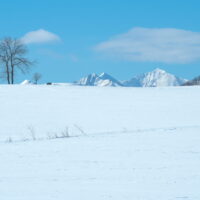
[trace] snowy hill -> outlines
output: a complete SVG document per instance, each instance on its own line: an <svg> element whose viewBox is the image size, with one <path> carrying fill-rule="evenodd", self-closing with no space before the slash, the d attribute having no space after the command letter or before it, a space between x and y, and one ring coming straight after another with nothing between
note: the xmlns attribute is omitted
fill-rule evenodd
<svg viewBox="0 0 200 200"><path fill-rule="evenodd" d="M30 80L25 80L19 84L23 85L31 85L32 84Z"/></svg>
<svg viewBox="0 0 200 200"><path fill-rule="evenodd" d="M1 174L0 181L0 195L2 200L89 200L200 200L199 186L200 178L199 170L200 162L200 124L199 120L200 106L200 87L171 87L157 88L93 87L57 85L0 85L0 170ZM61 138L69 131L69 138Z"/></svg>
<svg viewBox="0 0 200 200"><path fill-rule="evenodd" d="M187 81L184 79L180 78L161 69L157 68L151 72L146 73L132 78L132 79L128 81L124 81L124 86L129 87L134 87L132 86L139 87L157 87L174 86L179 86L185 83Z"/></svg>
<svg viewBox="0 0 200 200"><path fill-rule="evenodd" d="M90 133L110 131L127 129L128 130L142 129L158 127L167 127L191 125L199 123L198 113L200 112L199 102L200 96L200 87L175 87L153 88L111 87L86 87L82 86L52 85L51 86L45 85L15 85L11 86L7 85L0 85L0 92L1 96L0 101L1 118L0 123L0 141L4 141L9 137L21 139L26 136L29 137L29 132L28 127L33 126L38 137L46 137L49 132L61 132L67 127L73 127L75 124L81 127L85 132ZM193 113L198 115L191 116ZM17 118L16 115L11 113L17 113Z"/></svg>
<svg viewBox="0 0 200 200"><path fill-rule="evenodd" d="M99 75L98 75L94 73L92 74L91 74L85 77L80 79L79 81L75 82L75 84L83 86L114 86L114 87L118 86L122 86L121 82L114 78L108 74L104 73L102 73Z"/></svg>

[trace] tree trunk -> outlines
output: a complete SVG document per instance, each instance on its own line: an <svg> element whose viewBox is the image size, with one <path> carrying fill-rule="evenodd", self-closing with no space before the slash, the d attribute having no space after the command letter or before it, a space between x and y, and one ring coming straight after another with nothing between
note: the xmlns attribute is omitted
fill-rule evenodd
<svg viewBox="0 0 200 200"><path fill-rule="evenodd" d="M10 65L6 64L6 73L7 83L10 84L10 77L9 66Z"/></svg>
<svg viewBox="0 0 200 200"><path fill-rule="evenodd" d="M11 84L14 84L14 66L12 66L11 69Z"/></svg>

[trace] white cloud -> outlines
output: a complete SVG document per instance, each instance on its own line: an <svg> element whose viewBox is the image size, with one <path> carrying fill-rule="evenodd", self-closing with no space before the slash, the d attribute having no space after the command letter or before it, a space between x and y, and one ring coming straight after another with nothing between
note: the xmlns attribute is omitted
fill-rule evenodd
<svg viewBox="0 0 200 200"><path fill-rule="evenodd" d="M155 29L145 28L134 28L128 32L114 37L107 41L101 43L96 46L95 49L96 50L110 56L115 59L119 59L131 61L141 61L145 62L147 61L152 62L175 63L187 63L195 61L200 60L200 32L195 32L178 29L170 28Z"/></svg>
<svg viewBox="0 0 200 200"><path fill-rule="evenodd" d="M22 42L26 44L35 43L47 43L56 41L60 41L60 37L55 34L42 29L40 29L38 30L29 32L26 34L21 38Z"/></svg>

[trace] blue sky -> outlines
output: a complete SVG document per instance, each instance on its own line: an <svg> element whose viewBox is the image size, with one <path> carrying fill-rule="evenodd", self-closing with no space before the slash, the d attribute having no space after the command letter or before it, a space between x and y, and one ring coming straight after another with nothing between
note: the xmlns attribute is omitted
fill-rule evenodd
<svg viewBox="0 0 200 200"><path fill-rule="evenodd" d="M24 76L18 75L18 83L24 79L30 79L32 73L37 72L42 73L43 77L42 82L52 81L55 82L67 82L76 80L87 74L94 72L98 73L102 72L106 72L121 80L129 79L135 75L152 70L155 68L161 68L184 78L190 79L200 74L200 46L199 42L200 26L200 11L199 13L200 3L198 0L150 0L89 0L19 0L15 1L11 0L1 0L0 11L1 30L0 37L11 36L17 38L26 38L29 51L29 57L37 61L30 74ZM168 49L163 47L168 46Z"/></svg>

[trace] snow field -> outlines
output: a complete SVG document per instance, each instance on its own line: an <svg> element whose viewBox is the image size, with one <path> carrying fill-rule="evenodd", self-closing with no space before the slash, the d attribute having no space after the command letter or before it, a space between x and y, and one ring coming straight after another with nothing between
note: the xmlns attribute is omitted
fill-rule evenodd
<svg viewBox="0 0 200 200"><path fill-rule="evenodd" d="M34 130L35 137L40 138L46 138L50 135L61 134L68 127L71 135L80 135L80 131L77 126L87 134L93 134L112 131L134 131L139 129L166 128L194 126L199 125L199 118L200 108L199 104L200 94L200 87L186 87L152 88L112 88L68 86L45 86L23 85L18 85L14 86L0 86L0 141L5 141L10 137L14 140L23 140L28 138L32 138L30 129Z"/></svg>
<svg viewBox="0 0 200 200"><path fill-rule="evenodd" d="M199 186L200 180L200 173L199 169L200 163L200 125L198 116L200 111L199 101L200 97L200 87L147 88L107 88L91 87L19 85L21 86L0 86L0 198L4 200L61 200L65 199L76 200L84 199L91 200L178 200L182 199L193 200L200 200ZM70 135L75 137L48 139L48 133L60 135L68 126ZM13 138L11 143L5 142L9 137ZM36 140L30 135L33 130ZM26 137L29 141L23 141Z"/></svg>

